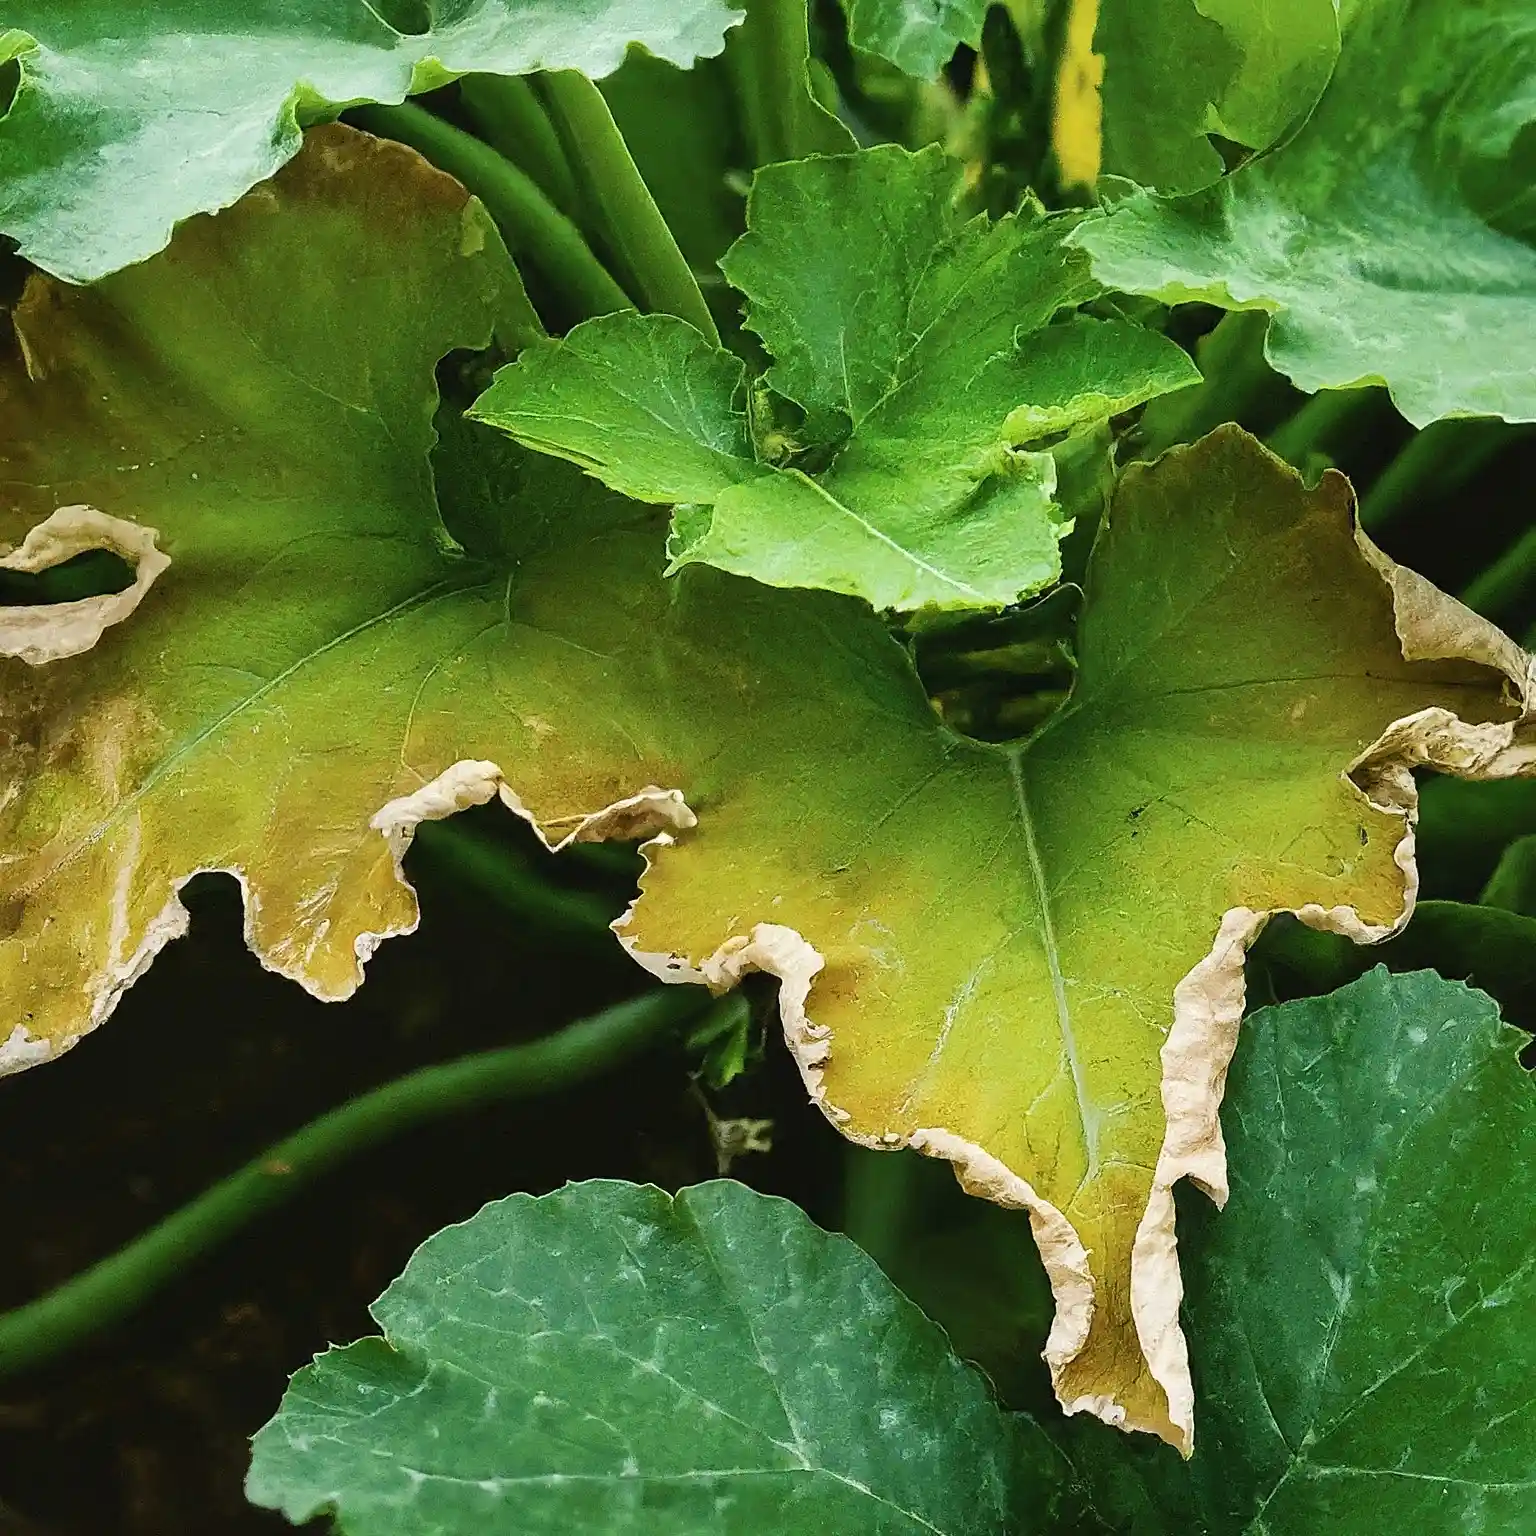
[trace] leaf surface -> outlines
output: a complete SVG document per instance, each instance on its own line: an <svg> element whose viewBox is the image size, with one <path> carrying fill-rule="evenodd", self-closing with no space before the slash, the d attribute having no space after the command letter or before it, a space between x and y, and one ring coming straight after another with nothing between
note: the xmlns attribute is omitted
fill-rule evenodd
<svg viewBox="0 0 1536 1536"><path fill-rule="evenodd" d="M156 529L169 567L90 651L39 666L0 661L0 1063L20 1067L64 1048L96 1024L187 919L175 892L197 870L233 870L245 885L248 941L263 962L328 999L348 996L379 939L414 927L417 904L399 869L416 824L498 796L555 842L664 831L622 938L658 974L725 986L753 967L779 974L786 1029L812 1089L848 1135L950 1158L971 1188L1030 1211L1059 1304L1048 1355L1064 1400L1181 1438L1191 1415L1175 1316L1170 1183L1188 1168L1219 1188L1220 1148L1210 1140L1253 911L1315 904L1322 922L1380 933L1403 912L1407 761L1493 775L1527 764L1503 689L1530 661L1488 626L1356 548L1341 477L1315 491L1234 428L1126 477L1090 564L1075 696L1028 742L997 748L955 737L937 719L904 651L864 605L831 594L784 591L697 565L664 582L661 519L565 467L467 423L440 452L437 476L457 546L434 511L429 463L435 361L525 314L510 265L478 205L407 150L330 127L280 176L229 213L189 225L167 254L86 291L38 278L14 315L23 344L0 377L16 436L5 448L2 536L18 541L65 501ZM1395 622L1421 654L1482 661L1405 661Z"/></svg>
<svg viewBox="0 0 1536 1536"><path fill-rule="evenodd" d="M1082 1463L1094 1470L1098 1508L1113 1530L1205 1536L1350 1536L1377 1531L1521 1533L1536 1525L1529 1403L1536 1342L1528 1323L1536 1292L1529 1242L1536 1211L1529 1170L1536 1153L1536 1095L1516 1056L1523 1038L1503 1024L1488 997L1426 971L1396 976L1377 970L1332 995L1263 1010L1245 1022L1223 1113L1233 1172L1231 1201L1222 1216L1193 1202L1184 1209L1188 1317L1206 1416L1191 1463L1095 1435L1075 1438Z"/></svg>
<svg viewBox="0 0 1536 1536"><path fill-rule="evenodd" d="M1267 148L1314 105L1328 81L1340 49L1334 0L1296 0L1282 7L1248 0L1101 0L1093 45L1102 59L1102 169L1167 193L1194 191L1215 182L1223 172L1223 161L1209 139L1213 131L1250 150Z"/></svg>
<svg viewBox="0 0 1536 1536"><path fill-rule="evenodd" d="M776 461L774 428L753 430L743 365L678 320L628 315L604 317L528 354L500 375L474 412L537 449L567 457L628 496L689 506L674 531L674 564L705 563L777 586L817 587L858 596L884 610L1001 608L1057 579L1064 522L1054 506L1055 468L1049 456L1014 449L1101 419L1198 378L1186 355L1166 339L1127 322L1055 317L1098 295L1083 259L1061 244L1071 223L1029 214L963 224L955 210L958 168L937 150L913 154L893 147L767 167L753 181L748 234L727 255L722 268L749 301L747 320L775 359L762 382L806 413L798 447L836 451L828 465Z"/></svg>
<svg viewBox="0 0 1536 1536"><path fill-rule="evenodd" d="M858 49L872 53L918 79L930 79L937 75L961 44L978 47L987 0L844 0L851 43Z"/></svg>
<svg viewBox="0 0 1536 1536"><path fill-rule="evenodd" d="M13 105L0 126L0 231L18 240L22 256L70 281L89 282L163 249L176 222L227 206L290 159L299 149L302 127L357 102L397 102L471 71L515 75L543 69L579 69L596 78L618 68L631 41L680 66L721 51L724 31L741 15L718 0L598 0L574 9L558 0L473 0L445 6L420 33L395 27L367 0L263 0L231 7L212 0L162 0L125 7L116 0L22 0L7 11L8 32L0 34L0 59L18 59L22 77Z"/></svg>
<svg viewBox="0 0 1536 1536"><path fill-rule="evenodd" d="M1536 377L1528 364L1536 325L1536 203L1532 196L1531 127L1536 120L1536 19L1523 0L1362 0L1348 8L1341 61L1317 109L1293 141L1186 199L1132 198L1075 236L1093 256L1095 274L1110 286L1175 302L1192 299L1271 312L1268 357L1305 391L1383 381L1403 414L1419 426L1446 415L1485 414L1512 420L1536 420Z"/></svg>
<svg viewBox="0 0 1536 1536"><path fill-rule="evenodd" d="M349 1536L432 1530L451 1536L494 1528L556 1533L866 1532L883 1536L986 1536L1043 1531L1052 1503L1066 1503L1066 1463L1032 1422L1000 1413L979 1372L957 1360L944 1336L851 1241L817 1230L796 1206L720 1180L669 1196L654 1188L595 1180L540 1197L512 1196L428 1240L372 1309L385 1334L328 1352L296 1376L275 1419L255 1437L248 1495L298 1522L331 1511Z"/></svg>

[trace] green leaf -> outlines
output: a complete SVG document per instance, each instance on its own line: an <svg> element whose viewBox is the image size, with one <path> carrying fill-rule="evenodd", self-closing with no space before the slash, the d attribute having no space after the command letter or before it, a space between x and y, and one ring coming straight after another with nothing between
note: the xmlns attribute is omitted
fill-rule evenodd
<svg viewBox="0 0 1536 1536"><path fill-rule="evenodd" d="M255 1436L247 1495L298 1523L328 1512L347 1536L433 1531L451 1536L501 1529L575 1536L805 1531L995 1536L1044 1530L1055 1505L1067 1503L1066 1464L1032 1422L1000 1413L979 1373L957 1359L944 1336L849 1240L819 1231L796 1206L721 1180L670 1195L653 1188L596 1180L535 1199L518 1194L429 1239L371 1310L385 1333L323 1355L293 1379L276 1418Z"/></svg>
<svg viewBox="0 0 1536 1536"><path fill-rule="evenodd" d="M607 316L529 354L497 377L474 411L530 446L571 459L615 489L640 499L688 505L674 532L674 568L697 561L774 585L822 587L897 610L1000 608L1058 579L1063 522L1053 504L1055 472L1051 458L1014 449L1110 416L1198 378L1185 353L1164 338L1126 322L1052 318L1097 294L1082 258L1061 246L1071 221L1034 215L962 223L955 209L958 168L935 149L915 154L889 148L768 167L756 176L749 208L749 231L721 265L749 302L747 320L776 359L762 383L806 412L799 440L759 426L766 456L752 450L742 366L678 321L630 315ZM797 447L823 448L844 437L829 466L771 462Z"/></svg>
<svg viewBox="0 0 1536 1536"><path fill-rule="evenodd" d="M1225 167L1209 136L1216 132L1236 146L1259 151L1275 142L1313 107L1328 82L1340 49L1335 0L1295 0L1280 8L1259 0L1076 0L1058 64L1058 96L1052 136L1059 170L1066 184L1092 184L1102 170L1166 193L1191 192L1216 182Z"/></svg>
<svg viewBox="0 0 1536 1536"><path fill-rule="evenodd" d="M99 525L134 549L136 608L101 618L96 645L42 665L0 660L0 1066L44 1060L97 1025L187 919L176 892L199 869L237 872L247 893L247 939L263 963L327 999L349 996L376 944L418 920L400 865L418 823L499 797L552 844L663 832L622 935L640 961L666 977L727 986L754 967L780 976L784 1025L813 1092L847 1133L880 1145L920 1147L959 1164L970 1187L1031 1212L1060 1310L1048 1353L1063 1398L1178 1437L1189 1409L1172 1317L1136 1317L1131 1295L1174 1295L1170 1186L1193 1136L1206 1183L1220 1183L1219 1156L1197 1134L1214 1116L1252 912L1317 904L1338 925L1380 933L1404 908L1408 763L1495 774L1521 762L1504 683L1530 663L1495 631L1354 545L1345 482L1329 475L1315 491L1236 429L1125 475L1088 571L1074 697L1029 741L996 748L956 737L939 722L904 649L864 605L828 594L779 590L700 566L661 580L663 519L561 464L466 423L436 456L447 528L435 514L430 456L438 358L485 345L519 290L480 208L410 151L331 126L280 176L229 212L188 224L166 254L86 290L34 278L0 372L9 411L0 538L22 550ZM1161 1057L1172 1028L1177 1047L1170 1130ZM1405 661L1397 627L1417 651L1497 662ZM1139 1321L1161 1342L1156 1380L1141 1353ZM74 636L76 611L42 609L56 634Z"/></svg>
<svg viewBox="0 0 1536 1536"><path fill-rule="evenodd" d="M1187 1256L1185 1307L1205 1409L1192 1463L1089 1433L1069 1439L1097 1476L1096 1505L1113 1528L1145 1534L1345 1536L1378 1531L1519 1533L1536 1527L1529 1405L1536 1341L1529 1323L1536 1287L1530 1252L1536 1205L1529 1171L1536 1154L1536 1093L1515 1057L1521 1041L1485 996L1426 972L1394 977L1379 969L1333 995L1263 1010L1245 1022L1223 1114L1233 1173L1231 1201L1221 1217L1193 1202L1180 1213Z"/></svg>
<svg viewBox="0 0 1536 1536"><path fill-rule="evenodd" d="M1483 903L1536 920L1536 834L1513 840L1506 848L1481 897ZM1533 969L1536 969L1536 949L1531 956Z"/></svg>
<svg viewBox="0 0 1536 1536"><path fill-rule="evenodd" d="M854 47L880 57L910 75L925 80L936 76L962 44L978 47L987 0L844 0L850 39Z"/></svg>
<svg viewBox="0 0 1536 1536"><path fill-rule="evenodd" d="M1536 420L1536 377L1529 365L1529 337L1536 332L1536 212L1524 145L1536 116L1536 22L1524 0L1361 0L1347 9L1343 57L1321 104L1292 141L1199 194L1169 201L1143 194L1118 205L1107 220L1085 224L1075 238L1092 254L1096 276L1111 286L1173 302L1193 299L1272 312L1267 355L1303 390L1385 382L1401 412L1418 426L1448 414L1485 414L1513 420Z"/></svg>
<svg viewBox="0 0 1536 1536"><path fill-rule="evenodd" d="M419 34L397 30L363 0L268 0L232 7L195 0L159 0L126 8L116 0L19 0L6 14L12 31L0 35L0 60L19 59L22 76L14 103L0 126L0 231L18 240L21 255L70 281L89 282L161 250L180 219L227 206L290 159L299 149L302 128L358 101L394 103L471 71L516 75L540 69L579 69L596 78L618 68L631 41L681 66L721 50L724 30L740 17L720 0L599 0L574 12L559 0L464 0Z"/></svg>
<svg viewBox="0 0 1536 1536"><path fill-rule="evenodd" d="M1536 1032L1536 916L1491 905L1434 900L1419 902L1405 931L1380 946L1365 951L1332 934L1316 933L1298 926L1266 934L1257 951L1285 984L1281 996L1326 990L1357 978L1377 962L1396 972L1432 968L1448 978L1467 982L1493 995L1509 1021Z"/></svg>

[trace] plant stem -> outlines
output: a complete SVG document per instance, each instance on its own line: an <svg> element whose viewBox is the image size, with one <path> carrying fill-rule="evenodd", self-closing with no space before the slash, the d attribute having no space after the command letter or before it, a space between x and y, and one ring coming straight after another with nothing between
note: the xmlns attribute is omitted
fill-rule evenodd
<svg viewBox="0 0 1536 1536"><path fill-rule="evenodd" d="M203 1253L342 1162L413 1127L497 1102L561 1091L614 1068L696 1016L710 1001L702 989L676 985L652 990L532 1043L481 1053L415 1071L331 1110L273 1147L117 1252L32 1302L0 1316L0 1378L61 1355L139 1307Z"/></svg>
<svg viewBox="0 0 1536 1536"><path fill-rule="evenodd" d="M1192 442L1225 421L1243 421L1281 382L1267 364L1263 345L1270 317L1264 311L1230 311L1198 346L1198 361L1205 378L1201 384L1152 402L1143 414L1141 425L1142 444L1137 457L1151 459L1177 443Z"/></svg>
<svg viewBox="0 0 1536 1536"><path fill-rule="evenodd" d="M1530 608L1532 596L1536 591L1536 526L1528 529L1496 560L1476 577L1460 595L1460 601L1494 622L1505 625L1520 618Z"/></svg>
<svg viewBox="0 0 1536 1536"><path fill-rule="evenodd" d="M845 1150L843 1231L891 1275L897 1263L902 1245L910 1227L913 1208L921 1192L922 1165L919 1154L908 1151L877 1151L851 1143Z"/></svg>
<svg viewBox="0 0 1536 1536"><path fill-rule="evenodd" d="M477 888L508 913L537 925L542 930L600 943L606 953L614 951L614 938L609 926L616 914L598 896L559 888L539 878L510 849L450 820L423 823L417 830L416 841L427 857L447 867L456 878Z"/></svg>
<svg viewBox="0 0 1536 1536"><path fill-rule="evenodd" d="M1371 533L1384 528L1411 505L1434 496L1444 496L1466 483L1518 436L1523 429L1485 418L1439 420L1413 435L1361 499L1360 522Z"/></svg>
<svg viewBox="0 0 1536 1536"><path fill-rule="evenodd" d="M646 307L684 318L718 346L720 338L697 281L645 184L602 95L592 82L577 71L557 71L542 77L542 85L554 124L611 248L627 268Z"/></svg>
<svg viewBox="0 0 1536 1536"><path fill-rule="evenodd" d="M1374 388L1324 389L1312 396L1270 435L1268 445L1272 451L1298 469L1308 469L1307 461L1313 454L1326 454L1345 429L1363 414L1380 406L1384 393Z"/></svg>
<svg viewBox="0 0 1536 1536"><path fill-rule="evenodd" d="M579 202L575 180L558 137L540 101L525 77L471 74L459 81L460 100L479 136L513 164L522 167L548 197L565 215L574 216Z"/></svg>
<svg viewBox="0 0 1536 1536"><path fill-rule="evenodd" d="M633 307L622 289L594 255L577 227L555 207L531 178L478 139L412 103L353 107L347 117L362 128L410 145L480 198L515 252L529 256L552 285L565 296L580 315L588 317Z"/></svg>
<svg viewBox="0 0 1536 1536"><path fill-rule="evenodd" d="M728 40L727 60L743 115L753 166L801 158L834 147L825 127L816 120L827 115L812 93L809 72L808 14L804 0L747 0L747 21Z"/></svg>

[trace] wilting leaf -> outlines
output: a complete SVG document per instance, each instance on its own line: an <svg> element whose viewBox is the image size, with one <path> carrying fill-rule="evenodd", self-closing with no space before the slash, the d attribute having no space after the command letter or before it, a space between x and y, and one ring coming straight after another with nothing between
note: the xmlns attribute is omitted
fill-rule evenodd
<svg viewBox="0 0 1536 1536"><path fill-rule="evenodd" d="M157 529L170 563L135 611L82 656L0 672L0 1037L10 1066L48 1055L92 1027L186 920L175 891L197 869L235 870L246 884L248 941L265 963L330 999L350 994L378 938L411 928L417 908L398 866L416 823L500 795L555 840L665 831L625 936L643 962L680 981L776 971L788 1033L814 1089L850 1135L951 1157L972 1187L1031 1210L1059 1300L1049 1354L1063 1398L1178 1435L1189 1414L1176 1324L1169 1185L1186 1168L1220 1186L1214 1110L1241 995L1241 953L1257 910L1313 905L1334 926L1388 925L1402 913L1406 761L1498 774L1523 762L1505 720L1502 684L1529 661L1480 621L1394 569L1398 622L1418 655L1471 652L1502 667L1402 659L1388 584L1352 541L1347 486L1330 475L1315 492L1235 428L1126 476L1089 570L1074 698L1028 743L997 748L957 738L938 721L903 650L863 605L830 594L783 591L696 566L664 582L659 516L482 429L466 428L458 452L502 457L440 472L468 550L453 548L433 513L428 465L436 356L484 343L518 290L480 210L408 152L335 127L235 211L188 226L167 254L86 291L38 279L15 315L31 371L7 364L4 535L16 541L66 499ZM1131 1298L1137 1230L1136 1308L1178 1421L1143 1363Z"/></svg>
<svg viewBox="0 0 1536 1536"><path fill-rule="evenodd" d="M720 51L724 30L740 16L719 0L601 0L574 9L560 0L464 0L420 33L397 30L366 0L270 0L220 7L193 0L20 0L7 9L0 60L19 59L22 77L13 106L0 125L0 232L18 239L22 256L68 279L88 282L161 250L177 221L226 206L297 153L303 127L358 101L396 102L470 71L512 74L571 67L599 77L617 68L632 40L680 66Z"/></svg>
<svg viewBox="0 0 1536 1536"><path fill-rule="evenodd" d="M1378 970L1333 995L1263 1010L1245 1022L1223 1114L1234 1180L1226 1213L1181 1202L1187 1281L1186 1310L1205 1415L1192 1463L1087 1432L1070 1438L1099 1476L1095 1502L1111 1528L1154 1536L1362 1536L1379 1531L1521 1533L1536 1528L1529 1403L1536 1362L1536 1267L1530 1258L1536 1203L1529 1171L1536 1156L1536 1090L1515 1057L1521 1041L1485 996L1426 972L1394 977Z"/></svg>
<svg viewBox="0 0 1536 1536"><path fill-rule="evenodd" d="M1006 605L1058 579L1063 522L1054 507L1055 467L1049 456L1014 449L1113 414L1198 378L1186 355L1164 338L1126 322L1053 318L1098 294L1081 257L1061 245L1071 223L1030 214L963 225L955 210L957 167L939 152L886 149L766 167L753 182L748 233L726 257L723 270L749 301L747 320L775 359L763 382L806 412L802 443L753 417L743 364L679 320L622 314L588 322L563 341L528 351L478 402L474 412L535 448L569 458L627 496L688 506L673 530L675 566L699 562L778 586L818 587L863 597L880 609L981 609ZM792 458L795 447L825 451L844 436L826 468Z"/></svg>
<svg viewBox="0 0 1536 1536"><path fill-rule="evenodd" d="M1327 84L1340 48L1334 0L1293 0L1281 7L1259 0L1100 0L1092 46L1102 63L1102 168L1163 192L1191 192L1216 181L1224 165L1209 137L1213 132L1251 151L1268 147L1311 108ZM1074 172L1072 158L1057 147L1068 181L1093 179ZM1071 69L1086 67L1080 58L1066 61Z"/></svg>
<svg viewBox="0 0 1536 1536"><path fill-rule="evenodd" d="M1536 208L1523 138L1536 118L1536 17L1524 0L1360 0L1345 10L1346 35L1340 64L1316 112L1291 142L1198 195L1170 201L1142 195L1118 206L1108 220L1084 225L1076 238L1093 254L1095 274L1111 286L1172 301L1192 299L1273 313L1267 349L1273 364L1306 390L1384 381L1402 413L1420 426L1445 414L1487 414L1513 420L1536 420L1536 374L1529 362L1536 327Z"/></svg>
<svg viewBox="0 0 1536 1536"><path fill-rule="evenodd" d="M429 1239L372 1309L385 1334L325 1353L293 1379L277 1417L255 1437L248 1495L297 1521L332 1512L345 1536L433 1530L447 1536L485 1532L682 1536L729 1532L998 1536L1043 1532L1074 1508L1066 1463L1031 1421L999 1412L979 1372L957 1360L942 1333L848 1240L819 1231L796 1206L728 1182L703 1183L672 1198L656 1189L596 1180L536 1199L516 1195Z"/></svg>

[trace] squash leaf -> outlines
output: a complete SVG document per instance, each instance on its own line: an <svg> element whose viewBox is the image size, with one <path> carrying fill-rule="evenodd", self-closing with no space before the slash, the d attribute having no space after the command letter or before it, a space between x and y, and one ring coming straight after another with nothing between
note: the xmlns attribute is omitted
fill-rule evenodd
<svg viewBox="0 0 1536 1536"><path fill-rule="evenodd" d="M1101 169L1166 193L1191 192L1215 182L1225 167L1209 136L1215 133L1249 151L1267 148L1311 110L1330 78L1340 47L1334 0L1294 0L1282 8L1253 0L1079 0L1073 6L1059 69L1055 148L1064 180L1091 185Z"/></svg>
<svg viewBox="0 0 1536 1536"><path fill-rule="evenodd" d="M638 960L670 980L726 987L752 968L778 974L785 1030L814 1095L848 1135L876 1146L913 1146L957 1163L966 1186L1029 1211L1058 1301L1047 1357L1064 1402L1187 1442L1193 1415L1178 1323L1171 1184L1188 1171L1218 1192L1224 1177L1215 1111L1242 997L1242 950L1268 909L1296 909L1356 937L1382 936L1406 909L1413 764L1498 776L1532 766L1521 702L1531 660L1489 626L1354 540L1347 483L1329 474L1315 491L1235 427L1125 476L1089 566L1074 696L1028 741L998 747L958 738L937 719L905 652L864 604L832 594L778 589L699 565L662 580L663 519L561 464L466 423L439 474L451 527L436 514L430 463L437 358L528 323L513 270L478 204L407 150L334 126L234 210L190 223L165 254L84 291L36 277L13 316L20 342L0 376L15 435L5 446L1 533L21 543L65 504L155 532L169 564L91 649L44 663L0 662L0 1062L15 1067L48 1057L94 1027L187 919L176 892L197 870L230 870L244 883L248 942L264 963L327 999L351 994L375 945L417 921L400 862L418 823L498 796L550 842L655 834L641 896L620 932Z"/></svg>
<svg viewBox="0 0 1536 1536"><path fill-rule="evenodd" d="M775 359L761 384L802 408L805 420L796 437L749 408L746 374L740 361L676 319L620 314L585 323L563 341L529 349L479 400L474 413L534 448L571 459L626 496L686 506L673 531L674 569L697 561L774 585L816 587L862 597L882 610L1002 608L1060 577L1059 539L1070 526L1054 507L1055 467L1049 455L1014 450L1092 422L1199 379L1186 354L1163 337L1127 322L1080 317L1049 323L1100 293L1081 256L1062 245L1072 222L1031 213L964 223L955 209L959 168L935 148L915 154L889 147L772 166L757 173L749 204L749 233L727 253L722 269L748 300L747 320ZM796 450L832 455L823 468Z"/></svg>
<svg viewBox="0 0 1536 1536"><path fill-rule="evenodd" d="M248 1496L298 1522L330 1512L346 1536L433 1530L447 1536L495 1530L695 1536L725 1532L863 1532L905 1536L1024 1536L1082 1516L1065 1460L1033 1422L1000 1412L979 1372L956 1359L944 1335L847 1239L819 1231L795 1205L719 1180L671 1196L649 1187L593 1180L538 1198L517 1194L428 1239L372 1309L385 1334L324 1354L294 1377L276 1418L255 1437Z"/></svg>
<svg viewBox="0 0 1536 1536"><path fill-rule="evenodd" d="M1536 1091L1517 1061L1521 1038L1484 995L1425 971L1396 977L1377 970L1332 995L1259 1011L1244 1024L1224 1111L1233 1175L1231 1202L1221 1218L1193 1203L1181 1210L1188 1286L1185 1306L1206 1417L1192 1462L1087 1431L1067 1438L1094 1483L1095 1504L1111 1528L1155 1536L1409 1532L1522 1532L1536 1527L1529 1405L1536 1339L1528 1323L1536 1295L1530 1240L1536 1208L1529 1172L1536 1150Z"/></svg>
<svg viewBox="0 0 1536 1536"><path fill-rule="evenodd" d="M1096 276L1113 287L1174 302L1198 299L1232 308L1270 311L1268 358L1305 391L1385 382L1401 412L1418 426L1447 415L1483 414L1521 421L1536 419L1536 375L1530 367L1531 339L1536 333L1536 200L1532 194L1532 124L1536 124L1536 18L1523 0L1359 0L1346 8L1342 58L1320 105L1292 141L1194 196L1169 200L1143 194L1117 205L1108 219L1083 225L1075 238L1092 254Z"/></svg>
<svg viewBox="0 0 1536 1536"><path fill-rule="evenodd" d="M680 66L721 50L725 29L741 17L719 0L600 0L574 9L558 0L475 0L443 7L421 31L409 30L410 4L374 6L363 0L265 0L230 7L202 0L149 0L126 7L117 0L18 0L5 14L10 31L0 33L0 61L17 59L22 75L13 105L0 124L0 232L17 239L22 256L70 281L89 282L163 249L176 223L194 214L226 207L296 154L304 127L359 102L395 103L470 71L515 75L542 69L579 69L596 78L618 68L631 41Z"/></svg>

